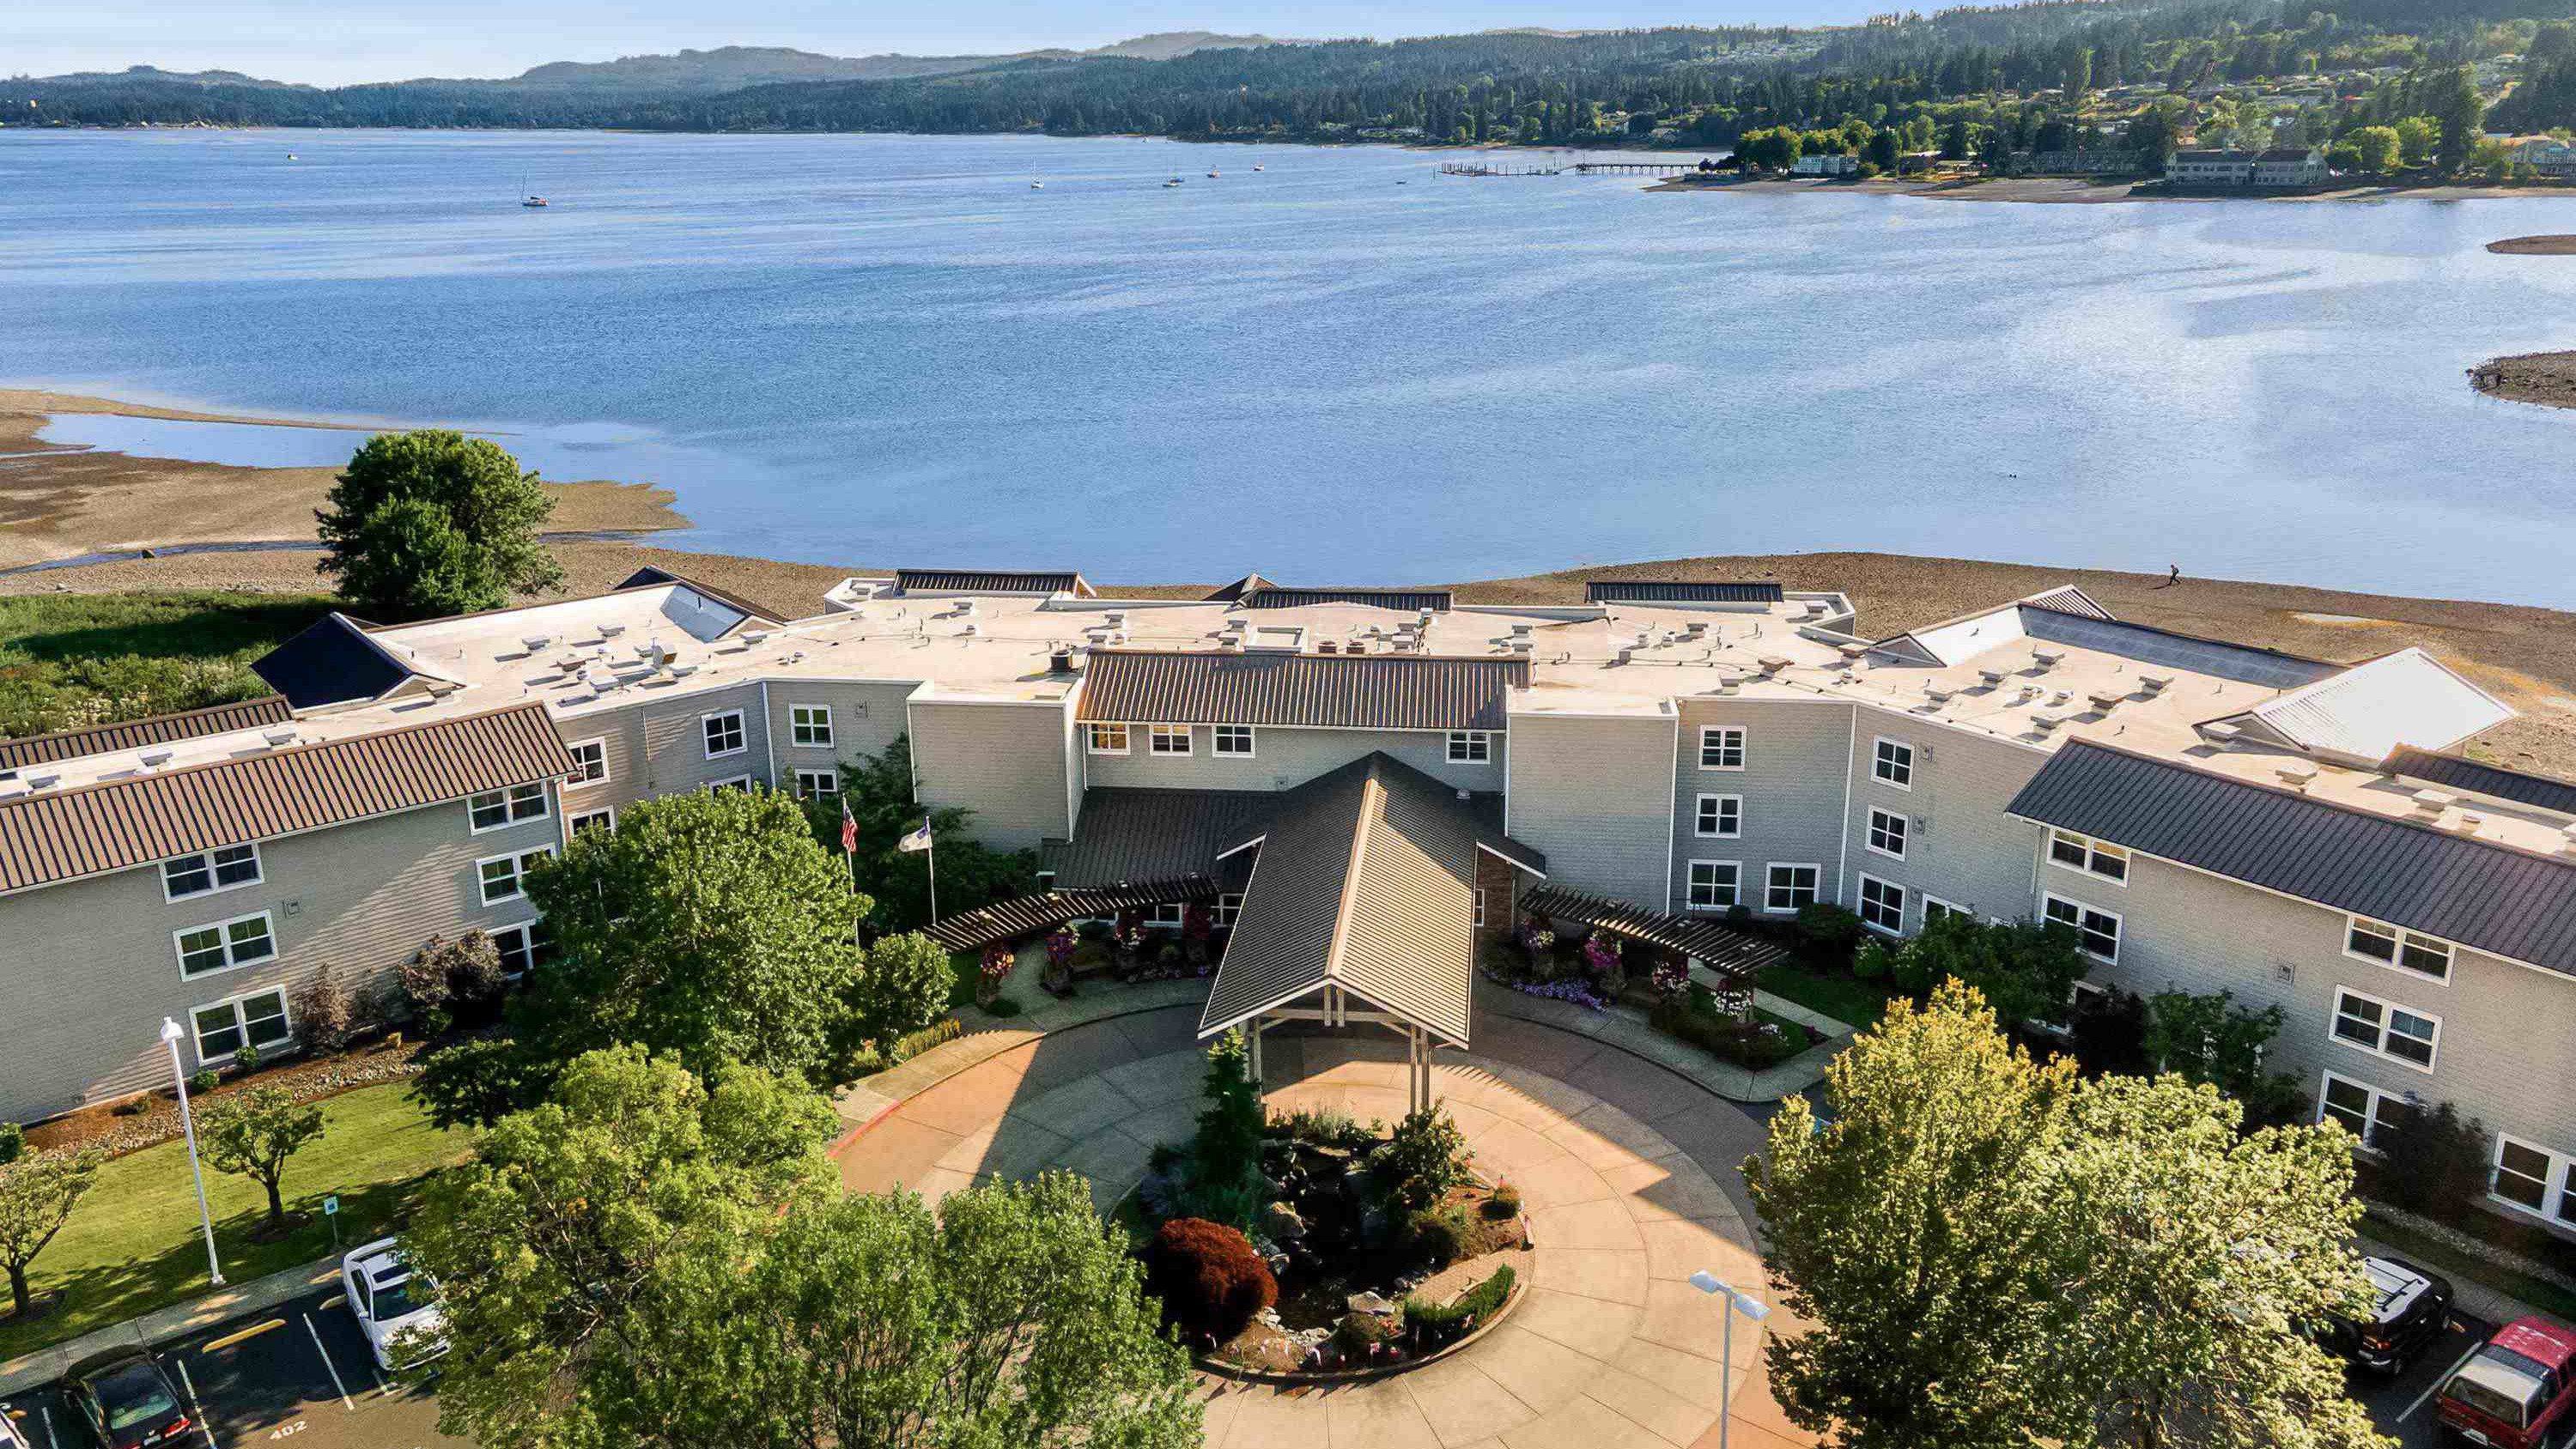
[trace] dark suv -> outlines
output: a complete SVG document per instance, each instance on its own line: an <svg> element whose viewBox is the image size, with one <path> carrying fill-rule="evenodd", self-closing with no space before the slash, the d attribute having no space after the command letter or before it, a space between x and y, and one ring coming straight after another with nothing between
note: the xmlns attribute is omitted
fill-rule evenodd
<svg viewBox="0 0 2576 1449"><path fill-rule="evenodd" d="M2450 1282L2402 1259L2370 1257L2362 1260L2373 1304L2372 1315L2358 1321L2337 1320L2321 1338L2322 1346L2373 1373L2392 1376L2402 1373L2415 1356L2444 1333L2454 1294Z"/></svg>
<svg viewBox="0 0 2576 1449"><path fill-rule="evenodd" d="M63 1391L71 1409L101 1449L138 1449L177 1442L193 1423L183 1409L177 1387L154 1355L142 1349L120 1349L85 1360L66 1375Z"/></svg>

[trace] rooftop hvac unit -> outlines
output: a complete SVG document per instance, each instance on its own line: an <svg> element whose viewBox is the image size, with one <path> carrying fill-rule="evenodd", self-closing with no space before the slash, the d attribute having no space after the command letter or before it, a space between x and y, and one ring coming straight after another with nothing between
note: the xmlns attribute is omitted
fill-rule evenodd
<svg viewBox="0 0 2576 1449"><path fill-rule="evenodd" d="M1527 638L1516 638L1508 642L1511 653L1524 656L1530 655L1534 649L1534 641Z"/></svg>
<svg viewBox="0 0 2576 1449"><path fill-rule="evenodd" d="M1928 699L1935 704L1946 704L1954 698L1954 692L1950 689L1927 682L1924 692Z"/></svg>
<svg viewBox="0 0 2576 1449"><path fill-rule="evenodd" d="M1510 626L1510 637L1517 639L1527 639L1533 635L1534 625L1527 623L1515 623Z"/></svg>
<svg viewBox="0 0 2576 1449"><path fill-rule="evenodd" d="M1982 682L1990 687L1999 686L2004 683L2008 676L2006 671L1998 669L1981 669L1977 672Z"/></svg>
<svg viewBox="0 0 2576 1449"><path fill-rule="evenodd" d="M1075 672L1075 654L1070 648L1056 648L1050 653L1049 670L1051 674L1071 674Z"/></svg>
<svg viewBox="0 0 2576 1449"><path fill-rule="evenodd" d="M978 608L975 600L967 599L959 602L955 611L958 618L971 619L977 616Z"/></svg>
<svg viewBox="0 0 2576 1449"><path fill-rule="evenodd" d="M2032 728L2038 733L2045 735L2052 733L2060 726L2061 721L2053 716L2035 715L2031 717Z"/></svg>
<svg viewBox="0 0 2576 1449"><path fill-rule="evenodd" d="M1706 637L1710 631L1710 626L1707 621L1691 621L1686 624L1686 633L1689 638L1696 640Z"/></svg>
<svg viewBox="0 0 2576 1449"><path fill-rule="evenodd" d="M2199 726L2199 732L2206 738L2221 745L2231 745L2241 737L2242 732L2237 726L2223 722L2211 722Z"/></svg>
<svg viewBox="0 0 2576 1449"><path fill-rule="evenodd" d="M266 731L263 737L270 747L282 748L297 742L297 732L291 728Z"/></svg>
<svg viewBox="0 0 2576 1449"><path fill-rule="evenodd" d="M2107 713L2115 708L2127 696L2104 692L2095 692L2088 695L2089 702L2097 709Z"/></svg>
<svg viewBox="0 0 2576 1449"><path fill-rule="evenodd" d="M60 776L58 772L28 773L23 779L31 792L50 788L58 783Z"/></svg>
<svg viewBox="0 0 2576 1449"><path fill-rule="evenodd" d="M766 642L771 636L771 631L760 629L746 630L741 637L747 644L756 647ZM971 606L967 612L971 613Z"/></svg>
<svg viewBox="0 0 2576 1449"><path fill-rule="evenodd" d="M1632 662L1634 652L1632 647L1624 646L1616 650L1614 656L1614 663L1621 665L1626 665Z"/></svg>
<svg viewBox="0 0 2576 1449"><path fill-rule="evenodd" d="M1104 614L1105 622L1114 627L1124 626L1127 621L1128 615L1125 610L1111 610Z"/></svg>
<svg viewBox="0 0 2576 1449"><path fill-rule="evenodd" d="M1328 655L1334 655L1339 653L1339 646L1335 641L1328 639L1318 641L1316 648L1319 654Z"/></svg>
<svg viewBox="0 0 2576 1449"><path fill-rule="evenodd" d="M695 664L673 664L669 671L674 678L686 678L698 671L699 666Z"/></svg>
<svg viewBox="0 0 2576 1449"><path fill-rule="evenodd" d="M139 757L143 765L148 768L156 768L169 762L174 756L174 752L167 749L145 751Z"/></svg>
<svg viewBox="0 0 2576 1449"><path fill-rule="evenodd" d="M2457 797L2451 793L2431 788L2424 788L2413 792L2414 810L2422 814L2437 816L2457 802Z"/></svg>
<svg viewBox="0 0 2576 1449"><path fill-rule="evenodd" d="M550 646L555 641L551 635L524 636L520 641L528 653L532 655Z"/></svg>
<svg viewBox="0 0 2576 1449"><path fill-rule="evenodd" d="M2171 685L2173 681L2171 676L2163 675L2141 674L2138 679L2142 687L2151 694L2160 693Z"/></svg>
<svg viewBox="0 0 2576 1449"><path fill-rule="evenodd" d="M2303 792L2317 778L2318 772L2314 765L2300 762L2281 765L2275 773L2282 784L2295 791Z"/></svg>
<svg viewBox="0 0 2576 1449"><path fill-rule="evenodd" d="M2062 651L2034 650L2032 656L2035 664L2042 669L2051 669L2061 663L2065 657Z"/></svg>
<svg viewBox="0 0 2576 1449"><path fill-rule="evenodd" d="M1767 655L1760 657L1757 662L1765 675L1775 675L1790 667L1793 661L1783 656Z"/></svg>
<svg viewBox="0 0 2576 1449"><path fill-rule="evenodd" d="M613 638L623 634L627 626L621 623L600 624L598 632L602 638Z"/></svg>

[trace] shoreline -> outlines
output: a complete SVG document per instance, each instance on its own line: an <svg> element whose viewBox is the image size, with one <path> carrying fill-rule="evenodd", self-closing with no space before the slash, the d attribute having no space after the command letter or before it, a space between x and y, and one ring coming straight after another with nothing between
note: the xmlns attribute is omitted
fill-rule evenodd
<svg viewBox="0 0 2576 1449"><path fill-rule="evenodd" d="M1587 577L1671 577L1776 581L1789 590L1841 589L1855 598L1863 631L1880 637L2072 582L2126 620L2348 663L2421 643L2525 713L2482 744L2483 757L2576 779L2576 612L2494 602L2415 598L2309 586L2186 577L2178 588L2152 573L1855 551L1717 556L1589 566L1449 584L1466 603L1580 604ZM82 395L0 389L0 508L0 568L55 562L41 571L0 573L0 596L200 590L309 595L322 591L311 548L278 545L310 537L313 510L332 481L333 468L258 468L152 459L33 442L33 433L55 412L85 411L191 421L366 428L142 404ZM888 569L899 558L816 564L671 548L650 535L686 525L667 489L597 480L547 485L561 501L549 532L573 593L603 592L646 563L682 573L797 617L819 611L823 592L853 572ZM1216 585L1106 581L1103 591L1141 597L1201 597ZM269 545L137 554L139 548L199 543ZM122 557L62 562L119 549Z"/></svg>
<svg viewBox="0 0 2576 1449"><path fill-rule="evenodd" d="M2468 370L2471 387L2484 395L2515 403L2561 409L2576 409L2576 351L2557 351L2493 357Z"/></svg>
<svg viewBox="0 0 2576 1449"><path fill-rule="evenodd" d="M55 415L87 414L182 422L319 429L364 435L390 430L383 425L225 413L34 389L0 389L0 568L20 568L87 556L184 545L268 544L308 537L336 473L336 467L250 467L138 456L110 450L41 441L37 435ZM690 527L670 488L600 479L543 481L558 503L549 531L569 535L634 535L663 533Z"/></svg>
<svg viewBox="0 0 2576 1449"><path fill-rule="evenodd" d="M1749 191L1764 194L1817 194L1847 196L1909 197L1934 200L2030 204L2170 204L2254 201L2269 204L2302 204L2531 199L2576 200L2576 187L2527 187L2444 184L2354 185L2315 191L2282 192L2197 190L2139 192L2153 182L2151 178L1993 177L1918 179L1798 177L1745 178L1735 173L1673 176L1643 189L1650 193Z"/></svg>

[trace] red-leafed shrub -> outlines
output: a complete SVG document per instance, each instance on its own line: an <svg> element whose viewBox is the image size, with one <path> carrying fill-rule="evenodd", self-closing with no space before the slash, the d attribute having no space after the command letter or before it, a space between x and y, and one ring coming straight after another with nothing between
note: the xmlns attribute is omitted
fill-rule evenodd
<svg viewBox="0 0 2576 1449"><path fill-rule="evenodd" d="M1157 1231L1148 1256L1147 1289L1161 1299L1166 1320L1195 1333L1211 1334L1221 1342L1237 1335L1255 1314L1277 1302L1276 1279L1242 1232L1222 1224L1198 1218L1179 1218L1166 1223Z"/></svg>

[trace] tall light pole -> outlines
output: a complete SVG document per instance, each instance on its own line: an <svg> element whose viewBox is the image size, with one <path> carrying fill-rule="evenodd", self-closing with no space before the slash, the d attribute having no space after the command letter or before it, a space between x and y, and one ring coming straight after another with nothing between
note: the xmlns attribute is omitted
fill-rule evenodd
<svg viewBox="0 0 2576 1449"><path fill-rule="evenodd" d="M175 1020L165 1017L160 1036L169 1052L200 1214L212 1285L220 1288L227 1283L221 1271L211 1227L211 1218L203 1183L185 1077L179 1053L179 1043L185 1032Z"/></svg>
<svg viewBox="0 0 2576 1449"><path fill-rule="evenodd" d="M1765 1319L1770 1311L1768 1307L1704 1270L1690 1274L1689 1283L1704 1293L1722 1297L1724 1322L1721 1374L1721 1414L1719 1422L1719 1449L1726 1449L1731 1411L1732 1355L1732 1323L1739 1312L1757 1324Z"/></svg>

